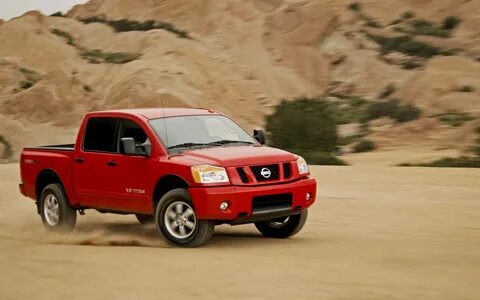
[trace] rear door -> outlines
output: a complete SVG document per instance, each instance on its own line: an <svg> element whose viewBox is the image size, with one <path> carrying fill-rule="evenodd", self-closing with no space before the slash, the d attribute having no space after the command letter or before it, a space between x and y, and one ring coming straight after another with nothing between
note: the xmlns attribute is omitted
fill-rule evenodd
<svg viewBox="0 0 480 300"><path fill-rule="evenodd" d="M112 184L111 177L113 166L118 154L116 143L118 128L118 121L116 118L104 117L91 117L87 121L81 146L76 152L74 158L73 176L75 189L80 204L87 207L104 208L110 208L111 195L107 192Z"/></svg>

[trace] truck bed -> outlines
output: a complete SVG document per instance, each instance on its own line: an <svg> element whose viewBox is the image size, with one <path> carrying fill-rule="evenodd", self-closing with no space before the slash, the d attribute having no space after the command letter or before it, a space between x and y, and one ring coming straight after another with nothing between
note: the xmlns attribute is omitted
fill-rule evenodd
<svg viewBox="0 0 480 300"><path fill-rule="evenodd" d="M41 172L47 170L51 171L63 179L63 183L67 194L71 195L72 191L71 181L72 175L71 171L74 152L74 144L62 144L60 145L52 145L29 147L24 148L21 155L20 168L24 192L26 196L36 200L37 195L40 191L36 191L35 186L38 177Z"/></svg>

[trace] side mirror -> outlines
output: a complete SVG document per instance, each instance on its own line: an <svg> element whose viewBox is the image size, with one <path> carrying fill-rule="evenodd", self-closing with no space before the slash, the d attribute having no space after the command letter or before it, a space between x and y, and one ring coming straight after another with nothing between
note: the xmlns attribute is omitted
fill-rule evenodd
<svg viewBox="0 0 480 300"><path fill-rule="evenodd" d="M135 155L136 153L136 148L135 141L133 138L129 137L125 137L120 139L123 147L123 153L129 155Z"/></svg>
<svg viewBox="0 0 480 300"><path fill-rule="evenodd" d="M136 145L134 138L128 137L124 137L126 138L121 138L121 142L123 147L123 154L129 155L133 155L146 156L146 157L150 156L151 152L151 144L149 140L148 140L144 143L140 145Z"/></svg>
<svg viewBox="0 0 480 300"><path fill-rule="evenodd" d="M259 129L254 129L253 133L253 137L261 144L264 145L266 141L265 136L265 134L263 130Z"/></svg>

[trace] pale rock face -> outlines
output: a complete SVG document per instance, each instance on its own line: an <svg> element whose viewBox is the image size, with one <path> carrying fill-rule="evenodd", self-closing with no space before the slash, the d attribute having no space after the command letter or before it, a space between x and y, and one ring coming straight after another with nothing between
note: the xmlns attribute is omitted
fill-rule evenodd
<svg viewBox="0 0 480 300"><path fill-rule="evenodd" d="M391 28L374 29L366 26L347 7L352 1L290 0L228 0L224 1L196 0L137 1L123 0L92 0L85 4L75 6L64 18L43 16L40 12L32 11L0 25L0 133L13 142L16 158L21 147L32 144L72 142L84 113L93 110L116 108L168 106L210 107L230 115L249 130L264 125L264 118L280 100L304 96L336 95L343 97L354 96L374 99L390 83L396 86L395 98L420 106L425 112L424 116L453 110L480 114L480 64L476 59L480 50L479 27L480 1L438 0L374 0L361 3L363 12L385 26L409 9L419 17L438 23L451 14L463 20L450 39L424 36L418 38L439 47L463 49L462 53L449 57L436 56L419 69L405 70L399 66L405 55L394 53L390 54L393 64L380 57L377 44L364 36L367 31L391 35ZM439 148L452 131L427 118L418 121L422 126L394 124L373 134L385 147L419 143ZM193 39L183 39L165 30L138 31L117 33L109 26L99 23L84 24L76 19L102 15L109 20L126 19L142 21L153 20L168 22L188 33ZM139 59L124 64L90 63L82 57L82 50L100 49L105 52L139 53ZM463 148L471 139L473 127L464 133L456 145ZM471 85L475 91L463 94L454 87ZM74 42L69 44L66 37L51 32L55 29L68 33ZM393 132L406 137L402 143L390 137ZM432 134L438 138L423 139Z"/></svg>

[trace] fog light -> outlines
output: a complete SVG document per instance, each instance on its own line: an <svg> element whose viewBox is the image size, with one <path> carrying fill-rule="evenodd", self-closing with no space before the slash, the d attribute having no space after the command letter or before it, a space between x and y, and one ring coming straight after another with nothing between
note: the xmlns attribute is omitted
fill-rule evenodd
<svg viewBox="0 0 480 300"><path fill-rule="evenodd" d="M306 193L306 199L308 202L311 198L311 194L310 193Z"/></svg>
<svg viewBox="0 0 480 300"><path fill-rule="evenodd" d="M221 203L219 207L221 211L223 211L227 210L229 206L228 202L225 201Z"/></svg>

